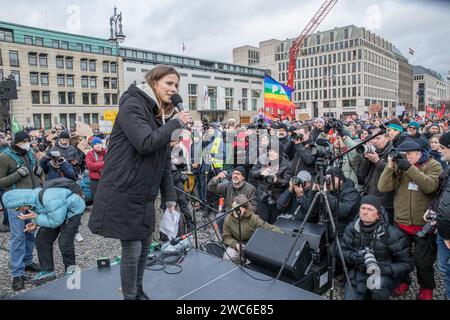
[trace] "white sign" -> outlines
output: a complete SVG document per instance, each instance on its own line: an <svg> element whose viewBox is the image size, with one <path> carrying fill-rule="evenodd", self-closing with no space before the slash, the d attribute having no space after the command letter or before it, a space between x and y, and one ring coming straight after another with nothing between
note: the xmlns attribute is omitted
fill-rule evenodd
<svg viewBox="0 0 450 320"><path fill-rule="evenodd" d="M107 134L111 133L112 131L113 126L113 122L111 121L99 121L99 128L100 132Z"/></svg>
<svg viewBox="0 0 450 320"><path fill-rule="evenodd" d="M398 116L402 115L405 110L406 110L405 107L406 106L400 105L399 105L395 107L396 109L396 116Z"/></svg>

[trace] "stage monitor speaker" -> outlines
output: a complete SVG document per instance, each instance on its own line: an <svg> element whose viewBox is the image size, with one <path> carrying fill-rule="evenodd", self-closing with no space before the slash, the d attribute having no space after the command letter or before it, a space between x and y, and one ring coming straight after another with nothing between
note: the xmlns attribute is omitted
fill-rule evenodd
<svg viewBox="0 0 450 320"><path fill-rule="evenodd" d="M253 235L244 248L244 254L251 262L274 272L278 272L285 260L295 240L292 236L282 234L258 228ZM284 270L283 274L289 277L297 279L301 279L305 276L305 272L310 264L312 258L308 242L302 239L299 239L290 256Z"/></svg>
<svg viewBox="0 0 450 320"><path fill-rule="evenodd" d="M5 100L17 99L16 81L14 80L2 80L4 81L0 81L0 96Z"/></svg>
<svg viewBox="0 0 450 320"><path fill-rule="evenodd" d="M306 223L303 233L301 238L308 242L311 249L316 252L320 251L322 259L326 254L326 247L325 226L313 223ZM302 221L298 220L279 216L274 224L274 225L279 227L281 229L286 233L294 237L298 234Z"/></svg>

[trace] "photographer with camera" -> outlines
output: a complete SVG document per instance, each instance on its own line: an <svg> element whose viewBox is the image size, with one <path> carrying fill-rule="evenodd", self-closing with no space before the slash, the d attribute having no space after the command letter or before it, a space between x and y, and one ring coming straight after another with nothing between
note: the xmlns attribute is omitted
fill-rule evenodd
<svg viewBox="0 0 450 320"><path fill-rule="evenodd" d="M291 139L294 144L294 155L291 166L291 172L295 177L299 172L304 170L309 172L314 177L316 173L315 164L316 159L313 153L311 146L314 142L312 135L311 137L310 129L309 125L303 125L291 135Z"/></svg>
<svg viewBox="0 0 450 320"><path fill-rule="evenodd" d="M387 212L390 224L393 224L394 220L394 208L393 204L394 198L394 192L380 192L378 189L378 182L382 173L388 162L388 158L389 154L392 149L392 145L389 139L389 135L387 133L378 136L372 140L372 146L364 145L359 149L356 150L364 155L358 166L357 171L358 180L364 185L362 190L364 195L373 195L378 198ZM380 129L375 129L374 134L378 133Z"/></svg>
<svg viewBox="0 0 450 320"><path fill-rule="evenodd" d="M391 292L397 284L398 280L408 275L413 269L413 262L410 253L410 243L399 229L389 224L388 217L378 198L372 195L367 195L362 199L358 218L346 227L342 241L342 250L346 264L349 268L349 276L355 299L359 300L370 298L377 300L388 300ZM344 300L352 299L349 286L347 283L344 290Z"/></svg>
<svg viewBox="0 0 450 320"><path fill-rule="evenodd" d="M277 209L283 212L284 214L293 215L300 205L300 209L294 219L303 220L305 216L314 197L312 189L312 178L309 172L304 170L299 172L296 176L292 177L289 183L289 187L281 194L277 201ZM316 217L310 216L307 222L318 222Z"/></svg>
<svg viewBox="0 0 450 320"><path fill-rule="evenodd" d="M450 168L447 168L439 177L439 187L435 198L433 202L431 202L423 218L428 221L426 225L431 232L437 228L437 255L439 268L444 278L444 282L447 292L447 298L450 299L450 178ZM440 151L443 161L450 161L450 131L441 136L439 140L440 146Z"/></svg>
<svg viewBox="0 0 450 320"><path fill-rule="evenodd" d="M72 180L76 180L76 175L73 166L62 157L60 152L55 150L49 150L44 157L40 160L40 164L42 167L46 176L46 181L61 177L65 177Z"/></svg>
<svg viewBox="0 0 450 320"><path fill-rule="evenodd" d="M257 184L257 197L258 201L257 208L258 215L265 221L273 224L281 213L276 206L276 200L283 192L287 187L292 175L290 168L290 163L286 157L280 154L278 150L270 149L268 155L262 155L258 160L256 164L252 169L250 174Z"/></svg>
<svg viewBox="0 0 450 320"><path fill-rule="evenodd" d="M420 290L418 296L418 300L431 300L435 285L433 265L436 259L436 237L430 234L424 237L417 236L424 226L423 216L438 187L438 178L442 171L441 165L429 155L428 151L423 150L421 146L414 141L409 140L400 144L398 148L391 151L388 160L388 164L382 173L378 183L379 192L390 192L395 191L394 202L394 219L399 228L403 230L410 242L414 244L414 256ZM409 287L410 280L405 277L399 287L395 289L395 294L399 296L405 294Z"/></svg>
<svg viewBox="0 0 450 320"><path fill-rule="evenodd" d="M312 140L315 141L316 141L319 136L325 131L325 121L323 118L319 117L320 118L316 118L313 122L314 127L312 131L311 132Z"/></svg>

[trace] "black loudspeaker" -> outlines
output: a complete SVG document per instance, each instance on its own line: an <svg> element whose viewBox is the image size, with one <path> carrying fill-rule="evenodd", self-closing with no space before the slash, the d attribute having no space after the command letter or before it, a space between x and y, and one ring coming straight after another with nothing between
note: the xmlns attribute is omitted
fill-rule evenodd
<svg viewBox="0 0 450 320"><path fill-rule="evenodd" d="M17 99L16 81L14 80L2 80L4 81L0 81L0 97L2 100L6 100Z"/></svg>
<svg viewBox="0 0 450 320"><path fill-rule="evenodd" d="M321 264L313 264L309 270L307 275L301 280L294 283L289 283L308 291L321 295L323 294L331 288L330 270L329 269L328 263L326 259L325 259L319 263Z"/></svg>
<svg viewBox="0 0 450 320"><path fill-rule="evenodd" d="M320 251L320 260L327 256L326 247L325 226L313 223L306 223L303 233L301 238L308 242L310 247L314 252L319 253ZM273 225L277 226L285 232L285 233L294 237L298 234L302 221L301 221L280 216Z"/></svg>
<svg viewBox="0 0 450 320"><path fill-rule="evenodd" d="M244 255L254 264L275 272L278 272L285 260L295 240L292 236L277 233L259 228L255 232L244 248ZM296 244L292 253L285 267L283 275L297 279L301 279L305 276L305 272L310 264L312 259L308 242L302 239L299 239Z"/></svg>

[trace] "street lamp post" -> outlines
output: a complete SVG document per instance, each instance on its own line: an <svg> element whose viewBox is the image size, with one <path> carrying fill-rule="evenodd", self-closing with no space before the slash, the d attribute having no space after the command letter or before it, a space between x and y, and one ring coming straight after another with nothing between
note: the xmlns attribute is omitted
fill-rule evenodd
<svg viewBox="0 0 450 320"><path fill-rule="evenodd" d="M238 100L239 114L239 124L241 124L241 113L242 101L240 100Z"/></svg>
<svg viewBox="0 0 450 320"><path fill-rule="evenodd" d="M110 38L108 39L108 43L115 44L116 48L116 62L117 84L117 100L119 100L120 92L120 84L119 61L119 43L121 43L125 40L125 36L122 31L122 12L119 14L117 14L117 9L118 8L114 7L114 14L110 18Z"/></svg>

